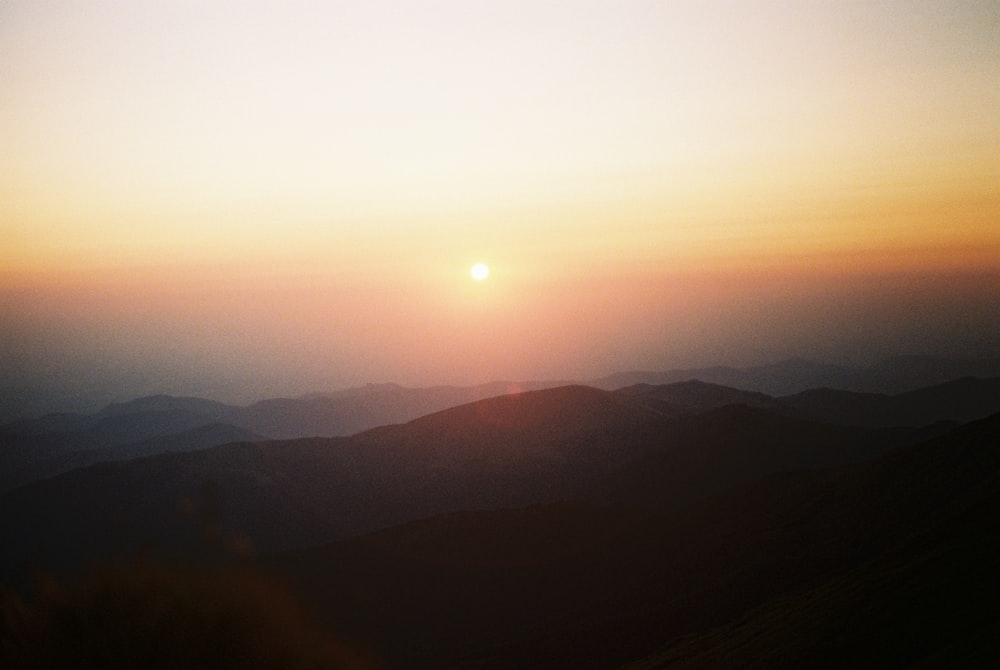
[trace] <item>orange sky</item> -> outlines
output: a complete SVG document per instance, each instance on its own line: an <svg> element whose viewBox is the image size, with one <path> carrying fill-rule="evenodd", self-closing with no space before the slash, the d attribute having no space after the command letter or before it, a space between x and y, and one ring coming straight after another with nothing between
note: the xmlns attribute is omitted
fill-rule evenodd
<svg viewBox="0 0 1000 670"><path fill-rule="evenodd" d="M394 380L413 384L547 376L588 377L618 369L716 362L741 363L788 355L863 357L866 352L989 349L1000 318L988 299L1000 276L1000 20L993 2L502 2L148 2L14 0L0 5L0 297L8 352L0 362L15 388L98 385L104 394L156 390L229 392L252 379L264 390ZM491 278L474 284L467 270L477 260L491 264ZM951 338L939 322L946 312L960 322Z"/></svg>

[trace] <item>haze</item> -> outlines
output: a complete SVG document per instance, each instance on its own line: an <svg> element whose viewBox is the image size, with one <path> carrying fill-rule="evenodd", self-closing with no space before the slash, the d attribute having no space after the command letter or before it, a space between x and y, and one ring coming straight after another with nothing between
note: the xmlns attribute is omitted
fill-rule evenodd
<svg viewBox="0 0 1000 670"><path fill-rule="evenodd" d="M4 411L15 414L163 392L240 400L383 381L420 385L511 379L586 379L623 369L765 362L793 356L848 363L900 352L986 357L1000 354L1000 125L1000 17L995 2L365 2L74 2L13 0L0 6L0 329ZM491 268L486 281L472 281L468 268L481 261Z"/></svg>

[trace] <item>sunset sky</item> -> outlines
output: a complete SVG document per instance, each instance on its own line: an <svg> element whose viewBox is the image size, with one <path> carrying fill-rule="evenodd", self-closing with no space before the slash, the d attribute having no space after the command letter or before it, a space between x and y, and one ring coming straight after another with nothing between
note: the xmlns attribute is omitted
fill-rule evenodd
<svg viewBox="0 0 1000 670"><path fill-rule="evenodd" d="M798 355L831 362L856 362L894 353L1000 356L1000 7L995 1L848 1L844 0L396 2L9 0L0 4L0 370L9 406L108 401L153 392L197 394L237 401L384 381L421 385L512 379L589 378L624 369L761 363ZM479 261L491 267L488 279L474 281L468 269Z"/></svg>

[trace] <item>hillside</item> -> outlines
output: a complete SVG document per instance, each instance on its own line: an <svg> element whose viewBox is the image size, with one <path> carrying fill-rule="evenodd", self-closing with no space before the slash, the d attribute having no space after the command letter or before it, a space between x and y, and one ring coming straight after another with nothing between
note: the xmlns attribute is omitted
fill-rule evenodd
<svg viewBox="0 0 1000 670"><path fill-rule="evenodd" d="M9 541L2 557L5 572L17 572L25 562L54 557L70 565L89 553L118 552L148 543L180 554L278 549L307 546L449 511L503 508L563 500L643 504L662 509L690 502L773 471L849 462L877 455L887 448L924 439L927 431L912 429L886 431L848 427L838 428L756 410L728 406L700 416L668 418L634 398L578 385L492 398L446 410L403 424L381 427L349 437L227 444L195 452L169 453L123 462L98 464L0 494L0 531Z"/></svg>
<svg viewBox="0 0 1000 670"><path fill-rule="evenodd" d="M815 665L828 656L851 666L863 665L873 629L895 657L928 662L980 653L998 593L987 584L1000 502L1000 414L961 426L950 423L876 428L816 421L768 396L750 396L759 406L717 405L746 393L699 383L615 392L572 386L493 397L346 437L231 443L194 451L177 451L85 467L0 494L0 574L6 584L24 588L37 568L71 576L85 564L118 565L140 555L168 564L262 569L353 652L393 667L613 667L625 664L738 667L759 656L789 668ZM925 407L914 420L983 411L995 380L961 380L901 396L850 396L857 407ZM239 429L217 424L188 433L185 444L233 433ZM946 623L927 605L916 623L906 617L922 603L942 603ZM868 605L872 615L846 627L843 613ZM910 643L906 630L921 627L921 644ZM142 411L177 411L176 407L144 407ZM148 449L166 448L158 437Z"/></svg>
<svg viewBox="0 0 1000 670"><path fill-rule="evenodd" d="M682 514L653 514L639 509L557 505L436 517L325 547L269 558L270 569L288 579L335 630L392 667L555 667L606 668L624 664L673 642L633 667L817 667L907 667L922 660L957 658L989 648L981 631L996 623L998 590L993 579L1000 513L1000 419L999 415L913 447L899 449L875 461L832 470L774 475L689 508Z"/></svg>
<svg viewBox="0 0 1000 670"><path fill-rule="evenodd" d="M184 450L188 431L212 425L232 425L235 437L227 438L224 431L216 431L218 439L207 439L211 432L203 430L195 442L200 449L231 441L346 436L384 425L406 422L441 410L482 399L558 386L557 382L518 383L501 382L468 387L444 386L411 389L392 384L369 385L333 393L312 394L296 398L275 398L240 407L198 398L157 395L113 404L92 415L56 414L0 426L0 492L96 462L134 458L156 453L155 445ZM833 374L836 369L803 361L789 362L725 374L732 387L690 378L667 384L640 383L617 389L666 417L694 414L734 404L742 404L824 422L875 427L924 425L940 421L964 422L980 418L997 409L996 397L1000 397L1000 378L965 378L895 395L817 388L778 398L746 387L778 388L766 380L788 380L782 388L801 385L805 380L846 380ZM721 369L674 371L651 377L662 379L697 373L716 380ZM923 361L931 372L967 368L957 363ZM631 378L628 373L599 381L600 386ZM882 371L898 369L886 363Z"/></svg>
<svg viewBox="0 0 1000 670"><path fill-rule="evenodd" d="M169 450L189 450L238 441L350 435L379 426L408 421L433 412L485 398L548 386L544 384L495 383L466 387L445 386L411 389L392 384L370 385L328 394L313 394L297 398L273 398L242 407L199 398L157 395L109 405L95 414L53 414L0 426L0 492L94 463L135 458ZM206 428L212 426L231 425L231 432ZM201 429L196 440L189 439L195 429Z"/></svg>
<svg viewBox="0 0 1000 670"><path fill-rule="evenodd" d="M925 444L895 452L868 467L856 468L840 476L837 505L827 505L811 515L798 515L797 524L822 524L831 529L830 541L851 542L869 550L860 552L845 572L817 586L764 604L739 620L677 640L663 650L628 668L737 668L757 664L772 668L903 667L992 667L1000 655L995 633L1000 620L997 598L1000 591L993 576L1000 539L1000 414Z"/></svg>
<svg viewBox="0 0 1000 670"><path fill-rule="evenodd" d="M554 499L601 475L609 465L607 453L591 453L589 435L620 433L658 417L644 406L612 393L584 387L566 387L480 401L402 424L375 429L351 437L229 444L195 452L169 453L123 462L101 463L0 494L0 534L7 539L2 557L4 570L9 572L33 557L58 557L60 562L73 563L86 554L123 550L146 543L186 552L204 549L204 529L212 528L213 543L264 549L307 545L449 510L516 505Z"/></svg>

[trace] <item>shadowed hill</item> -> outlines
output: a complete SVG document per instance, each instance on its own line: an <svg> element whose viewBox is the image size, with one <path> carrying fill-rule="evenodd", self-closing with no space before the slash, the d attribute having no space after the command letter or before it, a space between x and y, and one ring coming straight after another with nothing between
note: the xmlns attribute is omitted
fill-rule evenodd
<svg viewBox="0 0 1000 670"><path fill-rule="evenodd" d="M665 414L674 415L698 413L720 408L729 405L743 405L780 411L783 407L775 398L759 392L747 391L697 380L689 380L665 385L638 384L619 389L618 393L639 399Z"/></svg>
<svg viewBox="0 0 1000 670"><path fill-rule="evenodd" d="M842 425L877 427L904 426L923 426L938 422L962 423L982 418L1000 410L1000 378L983 379L970 377L895 395L838 390L827 388L810 389L794 395L775 397L695 380L657 386L640 384L619 389L618 393L637 399L666 415L676 416L699 413L735 404L774 411L795 417Z"/></svg>
<svg viewBox="0 0 1000 670"><path fill-rule="evenodd" d="M785 519L790 526L811 529L799 550L824 550L834 556L837 541L851 551L840 550L848 570L817 586L762 605L746 617L725 626L676 640L666 649L629 668L740 668L755 664L776 668L815 668L992 667L1000 656L1000 645L992 633L1000 622L999 589L994 574L1000 542L1000 414L926 443L891 453L868 467L850 469L835 479L837 485L803 497L805 504Z"/></svg>
<svg viewBox="0 0 1000 670"><path fill-rule="evenodd" d="M405 422L438 411L483 399L559 386L559 383L528 383L496 382L467 387L455 386L440 386L414 389L392 384L369 385L334 393L312 394L298 398L280 398L264 400L248 407L231 410L224 416L226 420L275 439L320 436L346 436L379 426Z"/></svg>
<svg viewBox="0 0 1000 670"><path fill-rule="evenodd" d="M875 426L925 425L940 421L951 421L962 423L982 418L1000 410L1000 378L964 378L896 395L868 394L828 389L816 389L777 399L781 405L796 411L801 415L840 424Z"/></svg>
<svg viewBox="0 0 1000 670"><path fill-rule="evenodd" d="M473 459L526 455L539 456L538 445L552 445L598 431L617 433L632 427L658 418L658 414L631 399L612 393L584 386L567 386L554 389L501 396L453 408L425 416L405 424L382 427L358 436L362 442L375 443L386 440L443 453L459 450L450 455Z"/></svg>
<svg viewBox="0 0 1000 670"><path fill-rule="evenodd" d="M180 444L184 437L173 437L211 424L228 424L245 431L238 440L348 435L377 426L402 422L475 400L544 387L545 383L529 384L494 383L470 387L434 387L410 390L393 384L371 385L334 393L262 401L248 407L237 407L198 398L182 398L159 395L111 405L95 415L53 415L0 427L0 491L108 458L132 458L152 453L159 438L165 446ZM702 412L733 404L743 404L826 422L867 426L921 425L939 421L970 421L1000 409L1000 379L976 379L968 378L896 396L818 389L776 399L764 394L693 380L658 386L641 384L619 390L663 415L677 416ZM773 367L772 373L814 368L799 361ZM213 446L199 437L198 446Z"/></svg>
<svg viewBox="0 0 1000 670"><path fill-rule="evenodd" d="M951 624L929 615L916 645L904 633L913 622L885 628L887 648L913 661L975 651L976 631L989 624L1000 595L990 581L1000 515L1000 414L874 459L825 471L816 467L868 458L898 444L912 443L929 430L836 427L742 405L670 419L628 395L572 386L484 400L345 438L230 444L197 451L92 466L0 494L3 575L15 579L39 561L59 559L72 568L90 554L98 558L139 549L159 555L231 561L242 555L342 541L267 558L267 567L294 587L336 631L394 667L611 667L646 657L655 666L663 653L674 662L744 665L747 657L731 640L768 641L771 657L789 667L809 665L838 640L827 635L834 620L846 638L836 659L858 666L873 627L944 598ZM872 617L844 626L844 612L873 604ZM947 600L952 582L960 598Z"/></svg>
<svg viewBox="0 0 1000 670"><path fill-rule="evenodd" d="M392 384L371 385L328 394L314 394L297 398L273 398L243 408L198 398L157 395L109 405L95 415L54 414L0 426L0 492L92 463L148 456L156 452L157 443L166 450L190 450L197 447L182 444L188 439L200 449L234 441L348 435L386 424L408 421L446 408L494 396L550 386L543 384L497 382L468 387L446 386L411 389ZM223 430L206 427L225 424L241 431L228 438ZM205 439L214 432L216 440Z"/></svg>
<svg viewBox="0 0 1000 670"><path fill-rule="evenodd" d="M589 435L620 432L656 418L646 407L615 394L585 387L567 387L481 401L400 425L384 427L350 437L225 445L198 452L165 454L126 462L104 463L15 489L0 496L0 533L6 540L3 556L7 570L36 555L66 557L132 546L143 540L188 551L201 545L207 532L219 543L268 548L301 546L453 509L518 505L553 499L603 475L610 463L606 454L589 454Z"/></svg>
<svg viewBox="0 0 1000 670"><path fill-rule="evenodd" d="M65 453L60 450L53 454L46 456L39 452L39 445L7 446L0 458L4 468L0 476L0 490L47 478L55 475L102 462L126 460L168 452L193 451L231 442L259 440L263 437L243 429L223 423L209 423L176 433L158 435L138 442L76 450Z"/></svg>
<svg viewBox="0 0 1000 670"><path fill-rule="evenodd" d="M658 515L636 509L557 505L440 516L324 547L270 557L270 569L287 577L332 624L389 661L389 667L524 668L608 668L648 655L663 643L673 643L634 667L838 667L908 667L925 659L953 659L995 648L980 631L996 622L999 590L993 577L1000 526L1000 419L1000 414L921 444L896 450L873 462L831 470L775 474L680 511Z"/></svg>
<svg viewBox="0 0 1000 670"><path fill-rule="evenodd" d="M562 503L507 510L458 512L413 522L335 544L266 558L267 570L286 579L312 609L322 614L326 624L382 660L388 668L461 667L465 660L485 656L484 667L498 667L488 656L497 649L552 629L560 630L590 621L595 604L620 595L622 589L641 589L664 549L657 539L663 518L641 511ZM570 657L538 658L530 667L573 667ZM506 667L522 667L516 660ZM581 609L583 619L572 616ZM595 651L592 643L585 653Z"/></svg>
<svg viewBox="0 0 1000 670"><path fill-rule="evenodd" d="M857 368L821 364L803 359L792 359L772 364L739 368L721 366L660 371L633 371L617 373L589 382L598 388L615 389L637 384L666 385L692 379L752 391L781 396L794 394L813 388L831 388L865 393L898 394L964 377L1000 377L1000 359L953 359L929 356L902 355L887 358L873 365Z"/></svg>
<svg viewBox="0 0 1000 670"><path fill-rule="evenodd" d="M185 443L212 446L229 441L235 435L242 435L246 439L257 439L257 434L235 427L220 429L210 415L195 414L181 408L144 410L132 413L87 417L86 428L67 432L37 432L45 422L36 422L29 427L9 428L0 434L0 490L11 488L97 462L132 458L155 453L159 444L164 449L189 450Z"/></svg>
<svg viewBox="0 0 1000 670"><path fill-rule="evenodd" d="M693 379L738 389L769 394L787 394L819 386L834 386L840 388L840 383L848 380L853 373L861 376L862 372L839 366L822 364L800 358L796 358L766 365L738 368L719 366L700 368L676 369L658 372L652 371L632 371L617 373L591 382L597 387L615 389L638 384L669 385Z"/></svg>
<svg viewBox="0 0 1000 670"><path fill-rule="evenodd" d="M179 397L162 394L158 394L120 403L112 403L97 413L97 417L105 417L118 416L148 412L181 411L196 415L217 416L232 409L234 407L220 402L196 397Z"/></svg>
<svg viewBox="0 0 1000 670"><path fill-rule="evenodd" d="M671 419L636 397L578 385L492 398L449 409L402 424L381 427L348 438L310 439L255 444L237 443L188 454L174 453L123 463L97 465L12 491L0 497L0 529L8 540L3 559L8 572L32 557L63 556L70 562L82 553L132 546L144 540L188 551L204 542L202 529L212 527L218 543L241 547L274 548L304 546L450 510L505 507L567 499L643 504L662 509L688 503L770 472L851 462L925 437L929 432L910 429L885 431L823 425L752 408L724 407L702 415ZM691 382L674 389L649 389L645 393L682 392L700 402L714 403L743 393ZM963 402L990 392L992 382L971 381L934 390L938 399L958 387ZM188 435L189 447L240 435L220 427ZM159 440L131 447L140 451L184 447Z"/></svg>
<svg viewBox="0 0 1000 670"><path fill-rule="evenodd" d="M511 507L567 499L641 503L663 508L691 501L773 470L841 463L873 456L885 448L921 439L921 431L903 430L890 433L812 424L745 408L723 408L709 415L671 420L624 395L577 386L492 398L447 410L403 424L383 427L350 437L230 444L192 453L172 453L120 463L105 463L16 489L0 496L0 533L9 539L3 555L6 571L16 571L25 560L57 556L71 562L82 554L123 549L145 541L183 552L202 550L209 539L214 549L275 549L310 545L446 511Z"/></svg>
<svg viewBox="0 0 1000 670"><path fill-rule="evenodd" d="M642 455L610 474L592 493L593 499L668 509L714 495L731 487L775 472L846 464L873 458L893 448L913 443L942 432L944 427L927 428L869 429L820 423L741 405L731 405L700 414L640 428L622 439L636 442L634 452Z"/></svg>
<svg viewBox="0 0 1000 670"><path fill-rule="evenodd" d="M113 460L124 460L169 452L196 451L227 443L260 441L266 438L249 431L226 423L212 423L199 426L183 432L159 436L138 442L109 448L88 454L100 461Z"/></svg>
<svg viewBox="0 0 1000 670"><path fill-rule="evenodd" d="M329 394L316 394L295 398L265 400L246 407L232 406L204 399L158 395L110 405L94 415L57 414L0 426L0 490L8 489L92 463L150 455L159 441L164 449L191 450L180 445L189 431L217 424L227 424L244 431L234 438L226 438L223 431L215 430L220 439L210 443L204 439L213 431L205 428L192 442L202 448L237 440L274 439L321 436L344 436L383 425L407 421L453 406L499 395L553 386L545 384L495 382L471 387L445 386L411 389L392 384L371 385Z"/></svg>

